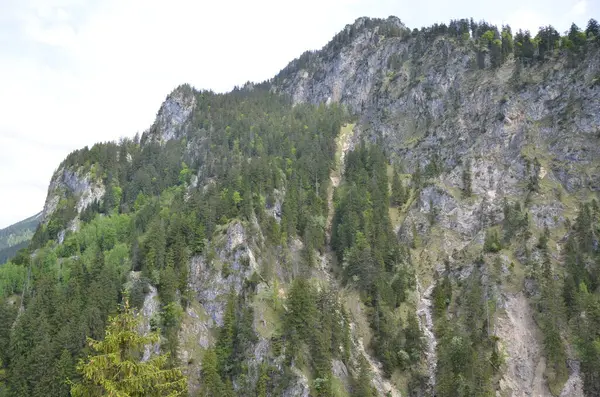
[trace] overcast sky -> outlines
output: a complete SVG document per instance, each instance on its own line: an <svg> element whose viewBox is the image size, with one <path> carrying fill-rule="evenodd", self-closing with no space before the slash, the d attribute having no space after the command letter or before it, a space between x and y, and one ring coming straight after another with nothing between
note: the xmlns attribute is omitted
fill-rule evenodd
<svg viewBox="0 0 600 397"><path fill-rule="evenodd" d="M528 28L535 31L542 24L553 24L561 33L574 21L582 28L591 16L599 20L600 2L596 0L505 0L499 3L475 1L419 0L305 0L301 2L288 2L280 0L197 0L193 1L171 0L0 0L0 229L42 210L50 177L62 159L72 150L101 141L113 140L143 131L150 126L162 101L175 86L187 82L198 88L226 91L247 81L263 81L273 76L291 60L306 50L321 48L337 32L360 16L381 17L396 15L410 28L471 16L498 24L508 23L514 28Z"/></svg>

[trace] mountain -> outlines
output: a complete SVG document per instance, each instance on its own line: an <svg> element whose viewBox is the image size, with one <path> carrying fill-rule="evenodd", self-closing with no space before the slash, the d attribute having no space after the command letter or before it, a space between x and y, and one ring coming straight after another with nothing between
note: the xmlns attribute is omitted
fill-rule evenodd
<svg viewBox="0 0 600 397"><path fill-rule="evenodd" d="M0 264L4 263L9 259L15 255L18 250L27 246L35 231L40 221L40 217L41 213L38 214L9 226L3 229L0 229Z"/></svg>
<svg viewBox="0 0 600 397"><path fill-rule="evenodd" d="M584 32L574 25L563 37L548 25L535 35L465 19L411 31L396 17L384 19L360 18L337 34L322 50L304 53L269 81L241 86L224 95L182 85L168 95L151 127L140 136L96 145L72 152L54 172L39 225L25 255L19 255L0 269L0 396L67 396L72 388L74 395L105 395L110 390L138 390L131 395L160 395L172 373L156 370L140 383L124 369L140 362L179 368L187 379L187 390L172 395L234 396L600 396L600 265L598 195L600 154L600 30L592 19ZM144 350L128 348L132 326L129 305L139 311L139 333L160 332L160 342L148 337Z"/></svg>

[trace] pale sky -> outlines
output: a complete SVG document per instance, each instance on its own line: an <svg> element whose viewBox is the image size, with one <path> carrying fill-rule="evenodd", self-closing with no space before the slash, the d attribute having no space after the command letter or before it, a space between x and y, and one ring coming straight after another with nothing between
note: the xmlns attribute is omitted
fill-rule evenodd
<svg viewBox="0 0 600 397"><path fill-rule="evenodd" d="M299 2L276 0L197 0L193 1L173 0L0 0L0 229L42 210L51 175L68 153L77 148L142 132L151 125L160 105L170 91L181 83L189 83L196 87L222 92L249 81L265 81L306 50L322 48L339 30L360 16L381 17L396 15L410 28L467 17L498 24L509 23L513 29L528 28L535 32L540 25L551 24L563 33L573 21L584 28L590 16L600 20L600 0L505 0L499 3L453 0L306 0Z"/></svg>

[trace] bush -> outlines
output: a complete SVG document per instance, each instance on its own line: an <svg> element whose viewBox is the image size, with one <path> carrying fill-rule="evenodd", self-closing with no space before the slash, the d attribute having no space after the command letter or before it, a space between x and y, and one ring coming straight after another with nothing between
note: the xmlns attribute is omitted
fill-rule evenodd
<svg viewBox="0 0 600 397"><path fill-rule="evenodd" d="M502 245L499 238L499 234L496 229L493 229L486 231L486 234L484 244L484 252L490 252L494 253L498 252L502 249Z"/></svg>

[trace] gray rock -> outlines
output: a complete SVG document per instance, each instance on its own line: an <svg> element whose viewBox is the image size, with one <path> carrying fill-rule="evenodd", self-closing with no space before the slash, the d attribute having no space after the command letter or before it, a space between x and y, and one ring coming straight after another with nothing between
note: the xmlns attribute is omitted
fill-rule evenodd
<svg viewBox="0 0 600 397"><path fill-rule="evenodd" d="M181 137L196 105L196 98L191 88L187 85L183 85L174 90L163 103L157 115L157 117L152 127L151 127L149 136L151 140L155 140L163 143L173 139Z"/></svg>
<svg viewBox="0 0 600 397"><path fill-rule="evenodd" d="M160 308L160 304L156 288L152 286L149 286L149 291L145 298L140 314L142 317L141 331L145 334L151 331L151 322L155 317L159 315ZM142 361L146 361L150 358L152 354L160 354L160 341L154 344L145 346Z"/></svg>
<svg viewBox="0 0 600 397"><path fill-rule="evenodd" d="M199 301L217 326L223 326L223 317L227 299L231 291L239 294L245 281L257 267L255 256L248 246L251 242L247 240L245 228L238 222L233 222L227 228L226 237L223 248L214 247L217 251L217 256L212 263L207 263L206 257L202 256L192 257L190 265L190 288L196 292Z"/></svg>
<svg viewBox="0 0 600 397"><path fill-rule="evenodd" d="M42 222L47 223L54 212L55 212L61 198L65 197L65 195L71 195L77 197L76 209L79 214L94 201L100 201L103 197L105 193L105 188L100 181L94 179L90 173L84 173L82 169L76 170L69 169L62 165L54 174L51 180L42 216Z"/></svg>

